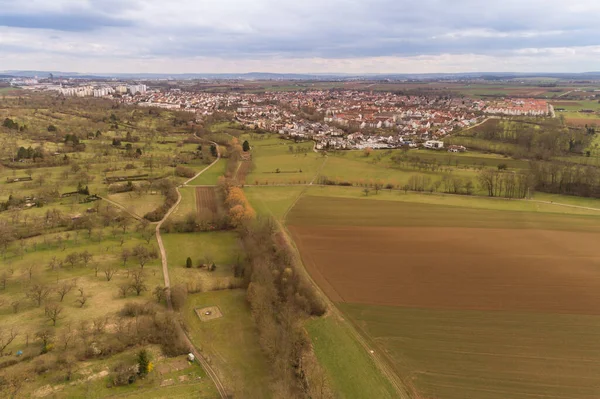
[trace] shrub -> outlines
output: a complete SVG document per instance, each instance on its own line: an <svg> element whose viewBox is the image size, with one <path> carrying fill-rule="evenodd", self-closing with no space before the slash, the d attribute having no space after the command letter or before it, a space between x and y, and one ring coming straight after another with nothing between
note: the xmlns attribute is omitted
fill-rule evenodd
<svg viewBox="0 0 600 399"><path fill-rule="evenodd" d="M153 304L148 303L144 304L133 302L129 302L124 305L119 314L124 317L134 317L142 315L149 315L154 316L157 312L157 311Z"/></svg>
<svg viewBox="0 0 600 399"><path fill-rule="evenodd" d="M186 268L192 268L192 260L189 256L186 261Z"/></svg>
<svg viewBox="0 0 600 399"><path fill-rule="evenodd" d="M189 178L194 177L196 173L193 169L186 167L182 165L178 165L175 170L175 174L176 176Z"/></svg>
<svg viewBox="0 0 600 399"><path fill-rule="evenodd" d="M184 305L187 298L187 291L185 287L181 285L177 285L172 287L170 291L171 300L172 304L174 310L178 310L182 309Z"/></svg>
<svg viewBox="0 0 600 399"><path fill-rule="evenodd" d="M128 366L123 363L121 363L115 367L113 374L113 386L122 386L132 384L137 378L136 374L132 367Z"/></svg>

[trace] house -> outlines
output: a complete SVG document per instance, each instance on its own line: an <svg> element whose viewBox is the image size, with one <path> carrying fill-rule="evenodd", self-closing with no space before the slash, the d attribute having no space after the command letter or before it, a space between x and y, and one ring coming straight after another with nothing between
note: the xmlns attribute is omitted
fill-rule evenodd
<svg viewBox="0 0 600 399"><path fill-rule="evenodd" d="M460 152L464 152L466 151L466 147L457 145L450 145L448 148L448 152L452 152L456 153Z"/></svg>
<svg viewBox="0 0 600 399"><path fill-rule="evenodd" d="M444 145L443 141L431 140L429 140L424 143L424 147L426 148L433 149L441 149L445 146Z"/></svg>

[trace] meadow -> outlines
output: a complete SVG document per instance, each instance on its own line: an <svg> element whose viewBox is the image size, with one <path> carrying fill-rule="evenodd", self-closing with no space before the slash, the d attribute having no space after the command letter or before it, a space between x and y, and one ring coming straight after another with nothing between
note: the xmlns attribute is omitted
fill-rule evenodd
<svg viewBox="0 0 600 399"><path fill-rule="evenodd" d="M254 166L246 178L246 183L264 185L298 183L310 183L317 174L324 160L321 155L313 152L313 141L295 144L295 142L283 140L273 135L255 136L254 140L250 135L244 135L239 138L243 140L247 139L252 147L252 154Z"/></svg>
<svg viewBox="0 0 600 399"><path fill-rule="evenodd" d="M270 390L270 375L266 359L260 347L256 327L250 313L250 309L245 297L246 293L243 289L207 292L191 295L187 300L184 315L186 323L189 327L191 339L200 347L202 352L219 371L235 397L246 398L269 398L273 395ZM194 310L214 306L218 307L222 314L221 318L205 321L201 321Z"/></svg>
<svg viewBox="0 0 600 399"><path fill-rule="evenodd" d="M496 200L467 198L463 201L489 202L489 209L412 202L324 197L323 188L309 188L289 214L286 222L310 275L392 366L399 376L423 396L441 399L470 397L485 398L526 398L532 395L542 398L592 398L600 393L593 377L600 362L600 347L596 343L600 330L600 274L596 266L599 258L594 250L600 232L598 211L588 209L589 215L529 211L530 201L506 201L514 210L495 210ZM566 213L580 209L564 207Z"/></svg>

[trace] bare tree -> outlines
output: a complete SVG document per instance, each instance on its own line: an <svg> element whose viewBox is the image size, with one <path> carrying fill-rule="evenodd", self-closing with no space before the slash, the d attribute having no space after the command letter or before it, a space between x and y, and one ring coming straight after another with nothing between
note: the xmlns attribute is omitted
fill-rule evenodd
<svg viewBox="0 0 600 399"><path fill-rule="evenodd" d="M130 286L136 292L137 296L141 295L142 292L147 290L148 289L145 283L145 277L143 271L144 270L137 270L132 272L132 275L133 281Z"/></svg>
<svg viewBox="0 0 600 399"><path fill-rule="evenodd" d="M26 272L28 273L29 281L31 281L33 276L33 271L35 270L36 266L36 264L32 264L26 267Z"/></svg>
<svg viewBox="0 0 600 399"><path fill-rule="evenodd" d="M108 320L106 317L98 317L92 321L92 330L95 335L103 333L106 327Z"/></svg>
<svg viewBox="0 0 600 399"><path fill-rule="evenodd" d="M95 277L98 277L98 273L100 266L99 262L94 262L92 266L95 272Z"/></svg>
<svg viewBox="0 0 600 399"><path fill-rule="evenodd" d="M124 298L126 297L129 292L129 291L131 288L132 287L128 284L121 284L119 287L119 295Z"/></svg>
<svg viewBox="0 0 600 399"><path fill-rule="evenodd" d="M89 263L93 258L93 254L86 250L79 254L81 260L83 260L85 268L86 267L87 267Z"/></svg>
<svg viewBox="0 0 600 399"><path fill-rule="evenodd" d="M56 256L53 256L50 261L48 265L48 266L50 269L50 270L54 271L58 265L59 264L58 260Z"/></svg>
<svg viewBox="0 0 600 399"><path fill-rule="evenodd" d="M56 291L59 297L59 301L61 302L63 301L65 296L74 288L74 285L70 282L63 282L63 283L59 285L56 289Z"/></svg>
<svg viewBox="0 0 600 399"><path fill-rule="evenodd" d="M75 330L73 329L71 324L69 323L61 332L59 339L63 347L63 350L67 350L69 346L69 345L75 336Z"/></svg>
<svg viewBox="0 0 600 399"><path fill-rule="evenodd" d="M126 265L127 261L132 254L130 250L125 248L126 249L123 249L121 254L121 258L123 261L123 265Z"/></svg>
<svg viewBox="0 0 600 399"><path fill-rule="evenodd" d="M117 270L117 269L110 267L104 269L104 273L107 281L111 281L112 277L113 277Z"/></svg>
<svg viewBox="0 0 600 399"><path fill-rule="evenodd" d="M151 228L147 228L142 231L142 235L143 239L148 243L146 244L150 244L150 242L155 236L155 230Z"/></svg>
<svg viewBox="0 0 600 399"><path fill-rule="evenodd" d="M80 296L75 302L80 305L79 306L80 308L84 308L83 307L87 301L87 296L83 295L84 296Z"/></svg>
<svg viewBox="0 0 600 399"><path fill-rule="evenodd" d="M131 220L130 218L126 216L122 216L119 221L118 224L119 226L122 230L123 234L125 234L129 225L131 224Z"/></svg>
<svg viewBox="0 0 600 399"><path fill-rule="evenodd" d="M41 306L42 302L46 299L50 292L50 289L46 285L39 283L32 285L26 294L26 296L32 300L36 303L38 307Z"/></svg>
<svg viewBox="0 0 600 399"><path fill-rule="evenodd" d="M45 310L45 315L49 320L53 322L53 326L56 326L56 322L57 322L64 308L58 304L55 303L46 305Z"/></svg>
<svg viewBox="0 0 600 399"><path fill-rule="evenodd" d="M148 249L148 248L140 244L134 248L133 254L136 256L141 267L143 269L144 265L153 257Z"/></svg>
<svg viewBox="0 0 600 399"><path fill-rule="evenodd" d="M48 329L43 329L45 330L38 331L35 335L36 339L40 340L42 343L42 353L44 353L48 350L48 346L51 342L54 335L52 330Z"/></svg>
<svg viewBox="0 0 600 399"><path fill-rule="evenodd" d="M18 335L19 334L13 330L15 329L12 328L7 332L0 330L0 356L2 356L4 352L4 351L13 341Z"/></svg>
<svg viewBox="0 0 600 399"><path fill-rule="evenodd" d="M65 259L65 262L69 263L72 266L70 267L74 267L78 262L80 258L79 254L78 254L74 252L69 254L68 254Z"/></svg>

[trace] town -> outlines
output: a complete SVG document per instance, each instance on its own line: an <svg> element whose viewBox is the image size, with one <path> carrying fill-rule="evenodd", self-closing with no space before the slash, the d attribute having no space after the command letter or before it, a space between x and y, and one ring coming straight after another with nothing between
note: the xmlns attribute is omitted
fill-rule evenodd
<svg viewBox="0 0 600 399"><path fill-rule="evenodd" d="M521 98L485 100L451 96L407 95L384 92L349 90L320 90L249 93L238 92L216 93L175 88L163 89L135 82L48 82L30 79L13 82L23 88L38 91L54 92L66 97L97 97L108 98L125 104L185 111L195 113L197 123L217 112L226 112L232 114L234 120L249 129L258 129L279 134L297 141L314 140L316 150L385 149L422 146L433 149L444 148L442 138L455 131L473 126L492 116L524 116L537 117L554 116L553 107L546 100ZM464 146L448 148L452 152L465 151Z"/></svg>

